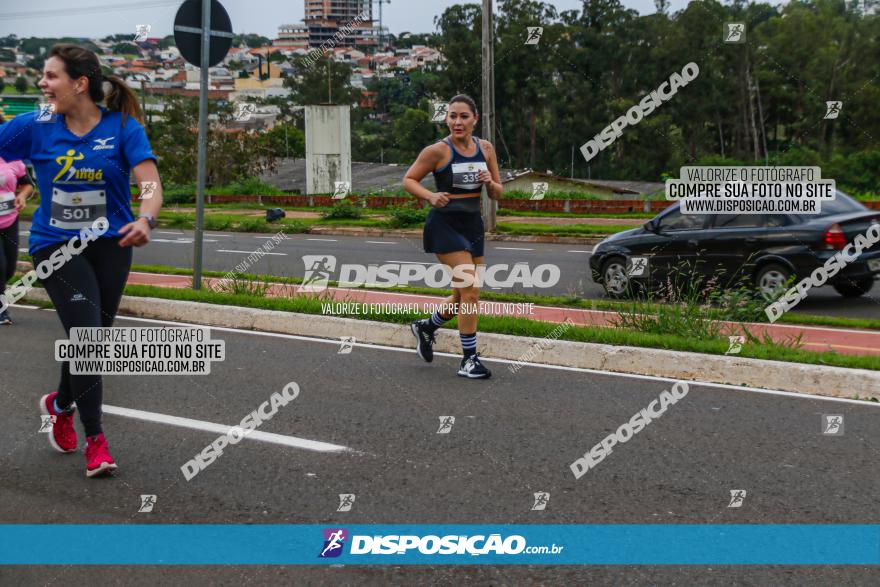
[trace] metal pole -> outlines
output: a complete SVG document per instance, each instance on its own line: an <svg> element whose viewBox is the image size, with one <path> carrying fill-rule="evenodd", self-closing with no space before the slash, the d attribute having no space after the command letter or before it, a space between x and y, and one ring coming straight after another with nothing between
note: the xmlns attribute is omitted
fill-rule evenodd
<svg viewBox="0 0 880 587"><path fill-rule="evenodd" d="M212 0L202 0L202 41L200 63L200 91L198 151L196 228L194 238L194 263L193 290L201 290L203 254L204 207L206 172L208 89L210 49L210 21Z"/></svg>
<svg viewBox="0 0 880 587"><path fill-rule="evenodd" d="M141 81L142 86L141 89L141 94L142 108L143 114L146 120L146 102L145 97L146 99L146 78L142 76Z"/></svg>
<svg viewBox="0 0 880 587"><path fill-rule="evenodd" d="M483 138L494 145L495 141L494 77L494 35L492 9L492 0L482 0L482 108ZM496 223L496 210L495 201L488 197L488 191L484 190L482 197L484 226L487 231L495 231Z"/></svg>

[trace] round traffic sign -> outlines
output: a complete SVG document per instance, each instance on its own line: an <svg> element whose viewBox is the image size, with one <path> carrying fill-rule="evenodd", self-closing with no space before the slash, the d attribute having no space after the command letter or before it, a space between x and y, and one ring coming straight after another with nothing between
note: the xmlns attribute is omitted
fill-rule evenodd
<svg viewBox="0 0 880 587"><path fill-rule="evenodd" d="M202 0L186 0L180 7L176 15L174 23L174 33L175 43L181 54L186 61L201 68L202 18ZM231 45L233 37L230 19L225 9L218 0L211 0L210 19L210 40L209 63L205 66L210 67L220 63L227 53Z"/></svg>

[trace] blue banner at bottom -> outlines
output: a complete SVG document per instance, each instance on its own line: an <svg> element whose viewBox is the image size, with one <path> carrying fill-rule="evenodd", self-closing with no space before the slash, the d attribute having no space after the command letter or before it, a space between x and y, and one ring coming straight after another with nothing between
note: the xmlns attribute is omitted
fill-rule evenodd
<svg viewBox="0 0 880 587"><path fill-rule="evenodd" d="M880 525L335 525L156 525L0 525L0 565L293 565L340 564L351 565L472 565L476 564L589 565L880 565Z"/></svg>

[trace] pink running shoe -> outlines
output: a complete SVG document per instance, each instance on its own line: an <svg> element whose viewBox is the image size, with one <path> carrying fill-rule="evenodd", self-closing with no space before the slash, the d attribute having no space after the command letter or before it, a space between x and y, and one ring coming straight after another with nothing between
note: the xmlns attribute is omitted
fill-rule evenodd
<svg viewBox="0 0 880 587"><path fill-rule="evenodd" d="M103 433L96 436L87 438L87 444L85 454L87 462L86 476L91 477L101 475L117 468L117 466L108 451L108 445Z"/></svg>
<svg viewBox="0 0 880 587"><path fill-rule="evenodd" d="M39 404L41 413L52 417L53 424L51 432L47 435L51 446L56 450L63 453L75 452L78 443L76 433L73 422L73 415L75 412L75 408L68 413L57 412L54 407L54 401L58 392L53 392L42 397Z"/></svg>

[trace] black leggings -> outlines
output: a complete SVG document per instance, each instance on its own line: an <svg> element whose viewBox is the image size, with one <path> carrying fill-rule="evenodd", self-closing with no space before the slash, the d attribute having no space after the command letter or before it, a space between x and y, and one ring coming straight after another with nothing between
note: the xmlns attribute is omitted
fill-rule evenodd
<svg viewBox="0 0 880 587"><path fill-rule="evenodd" d="M8 227L0 230L0 281L0 294L5 293L6 282L15 274L18 256L19 234L19 222L17 218L14 223Z"/></svg>
<svg viewBox="0 0 880 587"><path fill-rule="evenodd" d="M89 244L81 254L73 257L42 282L55 307L67 335L72 327L111 327L114 321L132 263L132 247L119 247L119 238L99 238ZM70 373L69 362L64 361L62 365L57 401L60 408L65 409L75 402L87 436L91 437L101 433L102 377L98 375L74 375ZM47 259L53 252L67 243L61 243L38 250L33 256L35 265Z"/></svg>

